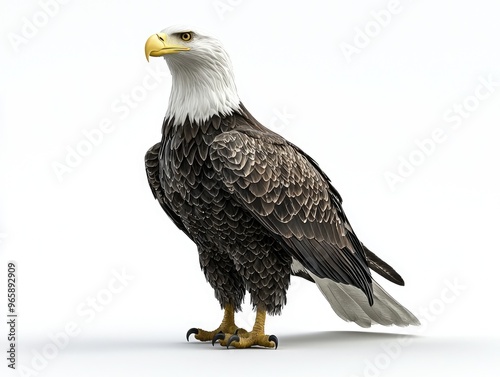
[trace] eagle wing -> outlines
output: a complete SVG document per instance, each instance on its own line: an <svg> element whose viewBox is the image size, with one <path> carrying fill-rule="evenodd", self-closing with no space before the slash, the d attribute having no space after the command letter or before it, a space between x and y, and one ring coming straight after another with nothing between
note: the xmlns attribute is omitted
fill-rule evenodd
<svg viewBox="0 0 500 377"><path fill-rule="evenodd" d="M219 173L219 178L240 205L251 213L274 237L283 247L309 271L321 278L328 278L337 282L356 286L365 293L371 306L373 298L372 280L362 245L354 233L341 207L341 198L328 179L313 160L298 148L278 135L264 130L240 129L222 133L215 138L211 146L210 155L214 169Z"/></svg>
<svg viewBox="0 0 500 377"><path fill-rule="evenodd" d="M192 239L192 237L187 230L182 222L181 218L172 210L161 186L162 176L163 173L159 166L159 156L162 142L160 142L151 147L146 153L145 158L146 171L149 184L153 194L161 206L177 227L185 233L188 237Z"/></svg>

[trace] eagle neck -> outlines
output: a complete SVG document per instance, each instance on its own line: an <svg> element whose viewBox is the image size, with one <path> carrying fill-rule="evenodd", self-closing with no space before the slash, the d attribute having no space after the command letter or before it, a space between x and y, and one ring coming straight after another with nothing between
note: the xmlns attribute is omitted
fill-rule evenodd
<svg viewBox="0 0 500 377"><path fill-rule="evenodd" d="M178 56L171 56L167 60L172 76L172 87L166 117L172 119L175 125L181 125L188 121L192 123L201 123L207 121L214 116L227 116L238 110L240 101L238 95L230 62L222 59L211 61L199 60L193 61L176 59Z"/></svg>

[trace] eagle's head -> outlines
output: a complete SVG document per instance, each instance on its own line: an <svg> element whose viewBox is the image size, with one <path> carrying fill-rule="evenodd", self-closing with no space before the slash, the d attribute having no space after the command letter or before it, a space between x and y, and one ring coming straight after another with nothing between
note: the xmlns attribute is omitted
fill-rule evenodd
<svg viewBox="0 0 500 377"><path fill-rule="evenodd" d="M202 32L186 27L175 26L164 29L160 32L149 37L145 45L146 58L164 56L172 75L172 89L166 116L173 120L175 124L182 124L187 120L194 122L202 122L215 115L225 116L231 114L239 109L240 102L235 85L231 61L219 40Z"/></svg>

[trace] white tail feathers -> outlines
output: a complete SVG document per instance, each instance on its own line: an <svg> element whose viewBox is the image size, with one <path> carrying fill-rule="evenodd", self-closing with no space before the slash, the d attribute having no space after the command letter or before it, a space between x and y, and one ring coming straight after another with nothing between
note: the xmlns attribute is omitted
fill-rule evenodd
<svg viewBox="0 0 500 377"><path fill-rule="evenodd" d="M373 281L374 304L370 307L366 295L359 289L353 286L335 282L329 279L319 278L309 271L307 272L314 280L318 287L330 304L337 315L346 321L352 321L362 327L367 328L376 323L387 326L394 325L403 327L410 325L420 325L419 320L408 310L387 293L377 282Z"/></svg>

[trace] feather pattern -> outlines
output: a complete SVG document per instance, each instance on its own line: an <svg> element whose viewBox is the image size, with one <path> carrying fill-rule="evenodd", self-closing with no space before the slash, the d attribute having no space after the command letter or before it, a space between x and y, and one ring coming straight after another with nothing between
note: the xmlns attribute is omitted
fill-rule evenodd
<svg viewBox="0 0 500 377"><path fill-rule="evenodd" d="M201 266L221 305L232 303L238 310L247 289L255 306L263 305L270 314L279 313L286 302L286 291L292 274L314 281L340 317L366 327L373 323L402 325L416 323L413 316L372 280L369 266L396 284L403 281L391 267L362 245L353 231L341 207L342 199L327 177L310 157L297 147L257 122L240 103L239 111L227 116L215 116L203 122L195 123L186 120L186 124L180 126L167 117L164 122L162 141L151 148L145 158L147 176L154 196L176 225L198 245ZM302 267L298 269L292 267L292 259Z"/></svg>
<svg viewBox="0 0 500 377"><path fill-rule="evenodd" d="M214 138L211 148L210 155L214 168L229 192L234 193L234 200L257 219L279 242L285 245L292 256L318 276L359 287L372 303L371 277L361 244L351 229L329 182L305 153L278 135L270 132L261 125L254 124L254 128L237 128L220 134Z"/></svg>

